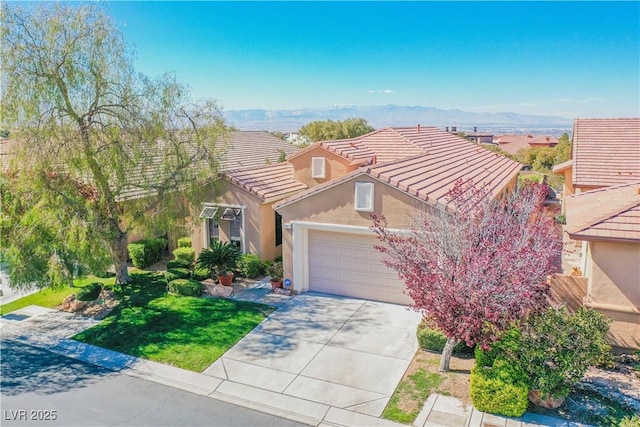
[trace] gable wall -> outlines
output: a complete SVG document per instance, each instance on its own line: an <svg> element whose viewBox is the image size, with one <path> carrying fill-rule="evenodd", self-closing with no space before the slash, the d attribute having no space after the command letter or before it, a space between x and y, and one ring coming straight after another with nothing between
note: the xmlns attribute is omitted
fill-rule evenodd
<svg viewBox="0 0 640 427"><path fill-rule="evenodd" d="M261 245L261 239L260 235L262 226L261 210L262 202L259 198L229 182L226 181L222 197L216 198L212 190L207 189L209 196L206 202L236 205L244 205L245 245L244 251L248 253L253 253L262 257L262 253L264 249ZM202 220L192 228L192 242L197 254L207 246L204 241L206 234L206 229L207 225L206 221ZM229 236L230 226L228 221L220 220L220 239L223 241L229 241Z"/></svg>
<svg viewBox="0 0 640 427"><path fill-rule="evenodd" d="M414 209L424 209L427 204L366 175L361 175L326 190L277 210L283 217L283 225L293 221L301 221L369 227L372 225L371 213L356 211L354 206L355 190L355 182L374 182L374 214L379 215L384 215L388 221L388 227L393 228L406 229L408 225L408 219ZM282 252L285 277L293 278L293 246L293 229L283 229L283 245Z"/></svg>
<svg viewBox="0 0 640 427"><path fill-rule="evenodd" d="M350 166L349 161L324 148L317 146L289 160L294 168L294 179L305 184L310 188L343 176L357 169L357 165ZM326 159L325 164L325 179L311 178L311 169L312 157L323 157Z"/></svg>

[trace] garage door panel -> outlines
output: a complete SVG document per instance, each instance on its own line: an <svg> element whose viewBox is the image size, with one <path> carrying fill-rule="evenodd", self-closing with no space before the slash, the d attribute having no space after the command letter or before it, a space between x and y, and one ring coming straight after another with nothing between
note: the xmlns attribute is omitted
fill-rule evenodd
<svg viewBox="0 0 640 427"><path fill-rule="evenodd" d="M309 280L310 290L360 298L410 305L411 299L403 293L405 286L403 282L398 279L397 273L382 264L383 255L373 247L379 243L376 237L356 234L309 230L308 240L309 248Z"/></svg>

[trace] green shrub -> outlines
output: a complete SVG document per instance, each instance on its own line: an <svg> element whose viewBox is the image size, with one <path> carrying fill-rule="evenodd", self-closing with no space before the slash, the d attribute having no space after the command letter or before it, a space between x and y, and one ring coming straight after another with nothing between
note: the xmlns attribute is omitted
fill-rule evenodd
<svg viewBox="0 0 640 427"><path fill-rule="evenodd" d="M188 269L184 268L170 268L172 269L168 269L165 273L165 277L167 281L168 282L169 282L176 279L188 279L190 276L190 272Z"/></svg>
<svg viewBox="0 0 640 427"><path fill-rule="evenodd" d="M203 289L203 285L199 282L194 280L184 279L175 279L168 283L168 291L171 293L180 295L185 296L189 296L198 297L202 295Z"/></svg>
<svg viewBox="0 0 640 427"><path fill-rule="evenodd" d="M622 419L619 425L619 427L640 427L640 415L632 415L634 416L629 416Z"/></svg>
<svg viewBox="0 0 640 427"><path fill-rule="evenodd" d="M258 277L264 273L264 264L258 256L254 254L242 254L238 262L237 267L239 272L241 276L253 279Z"/></svg>
<svg viewBox="0 0 640 427"><path fill-rule="evenodd" d="M206 268L196 267L193 271L191 277L193 280L202 281L211 278L211 274L209 270Z"/></svg>
<svg viewBox="0 0 640 427"><path fill-rule="evenodd" d="M496 359L506 360L504 359L514 360L516 359L520 343L521 333L520 329L515 325L506 331L502 332L498 341L491 343L491 347L487 349L483 349L479 346L476 347L475 354L476 366L482 366L491 367Z"/></svg>
<svg viewBox="0 0 640 427"><path fill-rule="evenodd" d="M437 352L442 352L445 346L447 339L443 333L437 329L428 325L427 323L423 321L417 326L417 337L420 348ZM468 348L464 342L462 342L455 346L453 351L457 353L465 352Z"/></svg>
<svg viewBox="0 0 640 427"><path fill-rule="evenodd" d="M173 250L173 256L177 259L181 259L187 262L191 265L194 263L195 259L195 249L190 247L180 247Z"/></svg>
<svg viewBox="0 0 640 427"><path fill-rule="evenodd" d="M174 259L167 262L167 269L176 268L188 268L192 265L189 262L183 259Z"/></svg>
<svg viewBox="0 0 640 427"><path fill-rule="evenodd" d="M190 248L192 247L192 241L191 237L182 237L177 240L177 246L180 248L185 248L183 247Z"/></svg>
<svg viewBox="0 0 640 427"><path fill-rule="evenodd" d="M93 301L97 299L102 291L102 283L98 282L93 282L79 289L76 293L76 299L80 301Z"/></svg>
<svg viewBox="0 0 640 427"><path fill-rule="evenodd" d="M470 395L473 405L480 411L509 416L514 417L519 417L526 411L528 404L528 388L525 382L516 375L511 372L511 368L503 367L500 363L491 367L487 367L477 366L472 369L470 379Z"/></svg>
<svg viewBox="0 0 640 427"><path fill-rule="evenodd" d="M571 315L565 307L548 309L542 313L529 319L527 331L522 333L516 360L527 374L530 390L539 390L543 398L550 396L558 398L566 397L577 382L581 380L588 367L604 362L611 353L611 349L605 339L611 320L599 313L582 307Z"/></svg>
<svg viewBox="0 0 640 427"><path fill-rule="evenodd" d="M128 244L128 252L133 264L137 268L144 268L151 264L160 260L163 251L167 246L167 240L162 238L156 238L152 239L145 239L132 243Z"/></svg>

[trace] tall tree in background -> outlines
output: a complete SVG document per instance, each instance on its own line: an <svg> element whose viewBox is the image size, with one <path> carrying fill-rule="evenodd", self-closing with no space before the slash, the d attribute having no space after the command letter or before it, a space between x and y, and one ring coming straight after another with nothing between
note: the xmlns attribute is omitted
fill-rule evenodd
<svg viewBox="0 0 640 427"><path fill-rule="evenodd" d="M12 286L19 286L35 281L42 285L54 284L70 274L72 264L97 269L109 261L116 266L117 283L127 283L127 237L132 230L166 230L174 218L186 217L185 199L198 203L201 185L215 181L220 157L224 151L226 132L220 110L213 101L191 102L187 89L170 74L151 79L134 71L131 51L113 21L96 5L70 5L47 3L21 8L5 2L2 6L2 129L9 129L14 140L10 166L2 178L3 207L0 228L4 255Z"/></svg>
<svg viewBox="0 0 640 427"><path fill-rule="evenodd" d="M396 271L406 283L408 294L414 301L414 307L435 323L448 339L441 358L440 371L448 371L453 347L463 340L468 346L488 344L496 339L497 333L508 328L512 322L546 307L548 290L547 276L552 273L561 250L560 235L552 219L545 217L543 205L547 190L544 186L536 184L526 186L519 191L497 199L491 199L487 193L471 184L457 183L449 195L449 207L439 206L413 216L409 235L390 231L384 218L374 218L373 229L383 244L376 248L385 254L384 263Z"/></svg>
<svg viewBox="0 0 640 427"><path fill-rule="evenodd" d="M555 158L553 164L554 166L564 162L571 158L571 141L567 133L563 133L563 135L558 139L558 143L555 147Z"/></svg>
<svg viewBox="0 0 640 427"><path fill-rule="evenodd" d="M350 118L342 121L338 121L328 120L311 122L305 125L300 129L299 134L306 137L313 142L328 140L332 140L353 138L374 131L374 128L369 125L365 119L361 118Z"/></svg>

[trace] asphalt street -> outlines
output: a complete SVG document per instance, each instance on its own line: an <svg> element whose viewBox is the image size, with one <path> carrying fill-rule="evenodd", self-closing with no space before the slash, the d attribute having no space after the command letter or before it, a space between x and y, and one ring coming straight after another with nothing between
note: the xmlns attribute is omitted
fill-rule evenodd
<svg viewBox="0 0 640 427"><path fill-rule="evenodd" d="M3 338L1 342L0 425L5 426L230 426L305 426L299 423L170 387L112 371Z"/></svg>

